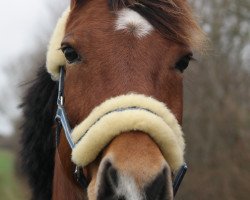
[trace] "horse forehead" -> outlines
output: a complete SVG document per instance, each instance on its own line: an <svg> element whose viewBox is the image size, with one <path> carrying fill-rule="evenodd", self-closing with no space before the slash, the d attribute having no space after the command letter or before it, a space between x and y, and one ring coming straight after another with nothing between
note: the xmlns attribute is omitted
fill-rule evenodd
<svg viewBox="0 0 250 200"><path fill-rule="evenodd" d="M117 12L117 18L115 22L115 28L117 31L121 30L125 30L126 32L131 33L135 36L139 38L143 37L150 34L154 29L152 25L143 17L138 13L129 8L125 8Z"/></svg>

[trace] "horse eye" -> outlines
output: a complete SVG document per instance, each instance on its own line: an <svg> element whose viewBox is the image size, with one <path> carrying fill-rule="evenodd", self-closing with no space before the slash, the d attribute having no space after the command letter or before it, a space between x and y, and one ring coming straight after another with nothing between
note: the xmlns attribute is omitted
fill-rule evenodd
<svg viewBox="0 0 250 200"><path fill-rule="evenodd" d="M189 63L192 58L192 54L189 54L183 57L176 63L175 68L179 70L181 73L188 67Z"/></svg>
<svg viewBox="0 0 250 200"><path fill-rule="evenodd" d="M71 47L63 47L62 50L65 56L65 57L69 63L73 63L74 62L79 61L80 57L78 53Z"/></svg>

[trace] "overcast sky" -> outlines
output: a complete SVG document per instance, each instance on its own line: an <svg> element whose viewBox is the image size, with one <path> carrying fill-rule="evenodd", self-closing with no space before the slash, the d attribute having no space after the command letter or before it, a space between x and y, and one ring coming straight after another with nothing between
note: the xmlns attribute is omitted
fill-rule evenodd
<svg viewBox="0 0 250 200"><path fill-rule="evenodd" d="M20 115L20 111L17 110L17 106L20 102L19 97L14 92L17 85L8 71L8 64L18 59L19 55L26 50L29 55L32 48L36 48L35 37L47 34L51 31L55 16L63 10L69 0L14 0L8 1L0 0L0 42L1 46L0 51L0 134L8 135L13 132L13 126L12 121ZM49 39L47 35L45 39Z"/></svg>
<svg viewBox="0 0 250 200"><path fill-rule="evenodd" d="M36 22L39 22L39 14L40 16L45 14L45 6L42 0L19 0L5 1L1 0L0 3L0 27L1 37L0 37L2 49L0 55L0 60L1 64L7 62L14 57L27 46L32 45L28 42L30 36L34 35L34 27L38 27L37 26Z"/></svg>

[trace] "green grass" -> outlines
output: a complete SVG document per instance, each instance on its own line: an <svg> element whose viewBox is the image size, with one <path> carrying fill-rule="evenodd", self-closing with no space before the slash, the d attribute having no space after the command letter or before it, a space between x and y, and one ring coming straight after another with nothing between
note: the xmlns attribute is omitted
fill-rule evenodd
<svg viewBox="0 0 250 200"><path fill-rule="evenodd" d="M15 165L14 167L15 161L15 154L9 151L3 150L0 149L0 199L3 200L22 200L27 199L27 191L26 191L23 183L16 177L15 172Z"/></svg>

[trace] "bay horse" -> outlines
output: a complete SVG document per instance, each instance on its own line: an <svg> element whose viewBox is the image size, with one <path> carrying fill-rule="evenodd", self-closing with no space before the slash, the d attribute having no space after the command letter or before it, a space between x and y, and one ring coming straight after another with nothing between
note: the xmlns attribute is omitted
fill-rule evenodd
<svg viewBox="0 0 250 200"><path fill-rule="evenodd" d="M28 90L22 105L25 119L22 128L21 142L22 146L21 155L22 167L29 180L33 200L71 200L172 200L174 196L173 184L174 180L183 178L178 173L179 167L184 166L184 152L185 144L181 128L183 104L183 73L192 58L192 51L202 50L205 40L205 36L196 21L186 0L71 0L70 5L59 20L48 47L46 66L39 69L37 76ZM177 180L177 186L181 180Z"/></svg>

